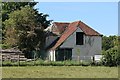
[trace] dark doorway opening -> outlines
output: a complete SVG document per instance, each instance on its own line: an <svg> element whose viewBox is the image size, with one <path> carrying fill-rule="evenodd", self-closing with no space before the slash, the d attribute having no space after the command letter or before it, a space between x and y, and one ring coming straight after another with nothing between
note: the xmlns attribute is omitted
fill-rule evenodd
<svg viewBox="0 0 120 80"><path fill-rule="evenodd" d="M56 61L58 61L71 60L72 60L72 49L70 48L62 48L64 49L60 49L56 50L56 55L55 53Z"/></svg>

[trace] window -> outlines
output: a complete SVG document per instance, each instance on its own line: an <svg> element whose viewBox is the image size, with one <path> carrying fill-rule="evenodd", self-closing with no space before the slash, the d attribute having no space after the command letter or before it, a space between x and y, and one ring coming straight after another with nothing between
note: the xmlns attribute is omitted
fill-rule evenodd
<svg viewBox="0 0 120 80"><path fill-rule="evenodd" d="M84 37L83 34L85 33L81 32L76 32L76 45L83 45L84 41Z"/></svg>

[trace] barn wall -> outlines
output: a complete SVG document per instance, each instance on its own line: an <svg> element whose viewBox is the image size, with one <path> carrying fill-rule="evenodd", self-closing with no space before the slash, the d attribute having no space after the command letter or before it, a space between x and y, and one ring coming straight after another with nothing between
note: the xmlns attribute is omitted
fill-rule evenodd
<svg viewBox="0 0 120 80"><path fill-rule="evenodd" d="M45 44L46 42L45 47L48 47L52 42L58 38L58 36L48 36L47 38L46 36L46 40Z"/></svg>
<svg viewBox="0 0 120 80"><path fill-rule="evenodd" d="M79 27L73 34L68 37L70 38L66 38L68 39L64 41L64 43L59 47L62 48L74 48L76 45L76 32L83 32ZM85 37L85 36L84 35L84 37ZM84 40L84 42L85 42L85 41Z"/></svg>
<svg viewBox="0 0 120 80"><path fill-rule="evenodd" d="M80 56L80 59L88 59L91 57L89 56L94 56L96 54L101 54L101 45L102 47L101 42L101 37L99 36L88 36L84 35L84 45L76 45L76 32L81 32L83 31L79 28L70 36L69 37L60 47L61 48L73 48L72 51L72 59L75 60L77 59L77 56ZM85 56L87 57L84 57Z"/></svg>

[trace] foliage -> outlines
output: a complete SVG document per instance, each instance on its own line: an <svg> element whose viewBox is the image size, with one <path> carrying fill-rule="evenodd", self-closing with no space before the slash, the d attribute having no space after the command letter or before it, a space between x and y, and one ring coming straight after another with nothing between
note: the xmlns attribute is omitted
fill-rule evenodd
<svg viewBox="0 0 120 80"><path fill-rule="evenodd" d="M16 10L20 10L22 8L20 7L25 7L27 5L31 6L29 7L33 7L38 3L36 2L2 2L2 19L3 23L6 19L9 19L9 14L14 11Z"/></svg>
<svg viewBox="0 0 120 80"><path fill-rule="evenodd" d="M45 19L49 16L47 14L39 13L36 8L35 10L33 7L36 5L36 2L22 2L20 3L16 2L13 2L9 3L3 3L3 12L2 10L3 14L2 16L3 18L3 35L4 41L3 43L7 45L10 45L10 47L16 47L23 51L31 51L35 50L36 51L41 49L42 48L43 48L44 43L45 39L44 32L43 30L50 25L51 20L49 20Z"/></svg>
<svg viewBox="0 0 120 80"><path fill-rule="evenodd" d="M117 66L118 64L118 60L119 62L118 58L119 60L120 56L118 56L118 47L116 45L116 47L108 49L108 50L103 53L103 59L102 60L104 65L111 66Z"/></svg>
<svg viewBox="0 0 120 80"><path fill-rule="evenodd" d="M5 26L6 34L5 35L6 39L5 40L6 44L10 44L11 45L16 46L16 45L22 37L22 35L26 36L27 32L27 31L31 31L34 27L34 23L35 25L34 20L35 22L34 15L34 10L33 10L29 7L27 5L27 7L20 9L22 10L17 10L13 12L10 13L9 18L9 19L4 21L4 23L6 27Z"/></svg>
<svg viewBox="0 0 120 80"><path fill-rule="evenodd" d="M2 49L6 49L10 48L10 45L4 44L0 44L0 45Z"/></svg>
<svg viewBox="0 0 120 80"><path fill-rule="evenodd" d="M103 52L102 50L103 57L102 62L104 65L111 66L115 66L120 65L120 58L119 45L120 44L119 41L119 36L110 36L108 37L104 36L102 42L102 46Z"/></svg>
<svg viewBox="0 0 120 80"><path fill-rule="evenodd" d="M11 45L11 47L16 47L23 51L32 51L36 50L35 51L42 49L43 49L43 47L45 39L44 31L43 31L45 27L46 27L51 24L49 23L51 22L50 20L46 20L46 17L49 16L45 14L45 15L42 13L38 13L38 11L29 6L24 6L26 7L21 7L21 9L20 10L16 10L10 13L9 15L9 19L8 19L4 21L5 29L6 33L5 34L5 42L7 45ZM27 53L29 52L25 52Z"/></svg>
<svg viewBox="0 0 120 80"><path fill-rule="evenodd" d="M117 64L120 65L120 36L118 36L118 49L117 60Z"/></svg>
<svg viewBox="0 0 120 80"><path fill-rule="evenodd" d="M5 20L9 19L9 15L10 13L15 11L16 10L20 10L22 6L23 7L26 7L24 6L28 5L33 8L37 3L38 2L2 2L2 12L1 10L2 14L2 39L3 39L2 43L4 43L5 33L6 33L5 29L5 25L3 24ZM30 1L31 0L29 0L29 1Z"/></svg>
<svg viewBox="0 0 120 80"><path fill-rule="evenodd" d="M113 46L118 46L118 36L114 36L116 35L112 36L108 36L110 37L104 36L102 38L102 50L106 50L105 51L109 49L115 47Z"/></svg>
<svg viewBox="0 0 120 80"><path fill-rule="evenodd" d="M69 60L65 61L54 61L56 62L52 61L45 61L40 59L39 61L39 59L35 61L20 61L20 64L18 64L18 62L4 61L2 62L2 66L19 66L17 65L22 66L91 66L91 65L94 66L95 65L98 66L95 64L93 65L92 64L92 62L82 61L84 62L72 61Z"/></svg>

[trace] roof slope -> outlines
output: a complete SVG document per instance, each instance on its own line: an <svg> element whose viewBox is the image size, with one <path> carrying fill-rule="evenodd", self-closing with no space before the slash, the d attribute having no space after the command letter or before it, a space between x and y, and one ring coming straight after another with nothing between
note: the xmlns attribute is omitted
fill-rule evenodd
<svg viewBox="0 0 120 80"><path fill-rule="evenodd" d="M100 34L96 31L91 28L82 22L80 21L76 21L71 23L70 23L64 32L60 37L58 41L56 43L51 49L53 50L60 46L74 31L77 31L75 30L79 27L85 34L85 35L96 36L101 36L101 34Z"/></svg>
<svg viewBox="0 0 120 80"><path fill-rule="evenodd" d="M70 23L65 23L59 22L55 22L52 24L56 26L59 33L62 34L68 26Z"/></svg>
<svg viewBox="0 0 120 80"><path fill-rule="evenodd" d="M80 21L79 22L79 26L82 31L87 35L96 36L101 36L101 34L96 31L84 23Z"/></svg>
<svg viewBox="0 0 120 80"><path fill-rule="evenodd" d="M61 36L57 42L51 49L56 49L60 44L61 46L61 43L65 41L77 28L76 26L77 26L79 22L72 22L74 23L70 23L69 26L68 26L63 34L62 36L61 34Z"/></svg>

